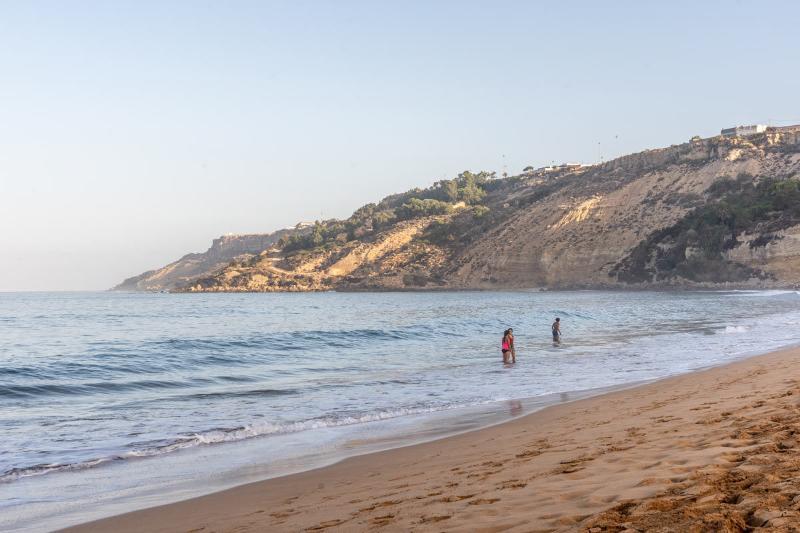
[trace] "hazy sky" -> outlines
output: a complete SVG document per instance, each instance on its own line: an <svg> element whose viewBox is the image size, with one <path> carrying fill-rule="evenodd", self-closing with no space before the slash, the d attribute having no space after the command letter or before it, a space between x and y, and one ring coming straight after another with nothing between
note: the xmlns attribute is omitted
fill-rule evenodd
<svg viewBox="0 0 800 533"><path fill-rule="evenodd" d="M800 122L800 47L797 38L800 2L564 2L326 1L312 2L42 1L0 0L0 290L105 289L127 277L208 247L212 238L224 233L264 232L318 217L347 216L361 204L468 170L503 170L503 154L509 172L554 161L593 161L639 150L681 143L693 135L711 136L728 125L771 121L775 124Z"/></svg>

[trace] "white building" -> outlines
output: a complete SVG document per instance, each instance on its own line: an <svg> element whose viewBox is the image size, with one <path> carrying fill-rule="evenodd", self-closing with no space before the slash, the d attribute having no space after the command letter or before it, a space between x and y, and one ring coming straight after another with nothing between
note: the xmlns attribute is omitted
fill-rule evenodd
<svg viewBox="0 0 800 533"><path fill-rule="evenodd" d="M721 135L728 137L740 137L753 135L767 131L767 125L757 124L755 125L738 126L731 128L721 129Z"/></svg>

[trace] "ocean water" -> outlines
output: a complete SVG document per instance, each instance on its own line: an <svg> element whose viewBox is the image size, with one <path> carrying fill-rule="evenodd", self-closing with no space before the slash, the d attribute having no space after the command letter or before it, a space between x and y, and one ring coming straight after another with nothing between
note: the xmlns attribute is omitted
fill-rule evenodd
<svg viewBox="0 0 800 533"><path fill-rule="evenodd" d="M330 463L346 456L429 439L505 420L555 402L714 365L799 342L800 296L795 291L665 292L515 292L246 294L0 293L0 530L40 531ZM516 330L517 365L502 365L499 340L507 326ZM562 318L563 344L558 348L551 344L550 325L555 315Z"/></svg>

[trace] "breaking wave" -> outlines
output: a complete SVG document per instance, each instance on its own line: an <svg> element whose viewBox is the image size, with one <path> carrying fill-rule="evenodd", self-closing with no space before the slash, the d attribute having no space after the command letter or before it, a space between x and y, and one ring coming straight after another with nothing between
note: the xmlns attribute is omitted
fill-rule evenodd
<svg viewBox="0 0 800 533"><path fill-rule="evenodd" d="M325 417L303 421L282 423L260 422L233 428L217 428L182 436L172 441L158 443L144 444L141 448L106 457L96 458L75 463L63 464L38 464L26 467L12 468L0 474L0 483L14 481L23 477L36 476L51 473L86 469L124 460L157 456L199 446L233 442L254 438L319 429L347 426L381 421L411 415L417 415L438 412L481 404L488 402L473 402L465 405L454 404L450 405L428 406L383 410L360 415L333 417Z"/></svg>

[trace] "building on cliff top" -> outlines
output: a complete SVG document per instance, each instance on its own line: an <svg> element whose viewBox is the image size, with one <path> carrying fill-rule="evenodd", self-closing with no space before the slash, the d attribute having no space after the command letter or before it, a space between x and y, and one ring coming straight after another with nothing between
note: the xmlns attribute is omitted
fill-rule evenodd
<svg viewBox="0 0 800 533"><path fill-rule="evenodd" d="M582 170L592 166L592 164L572 163L564 163L564 164L541 167L538 168L528 167L522 171L525 173L534 176L540 176L552 173L562 173L571 171Z"/></svg>
<svg viewBox="0 0 800 533"><path fill-rule="evenodd" d="M754 125L738 126L730 128L721 129L721 135L728 137L741 137L753 135L766 132L768 125L756 124Z"/></svg>
<svg viewBox="0 0 800 533"><path fill-rule="evenodd" d="M790 125L788 126L768 127L766 132L775 133L796 133L800 132L800 125Z"/></svg>

